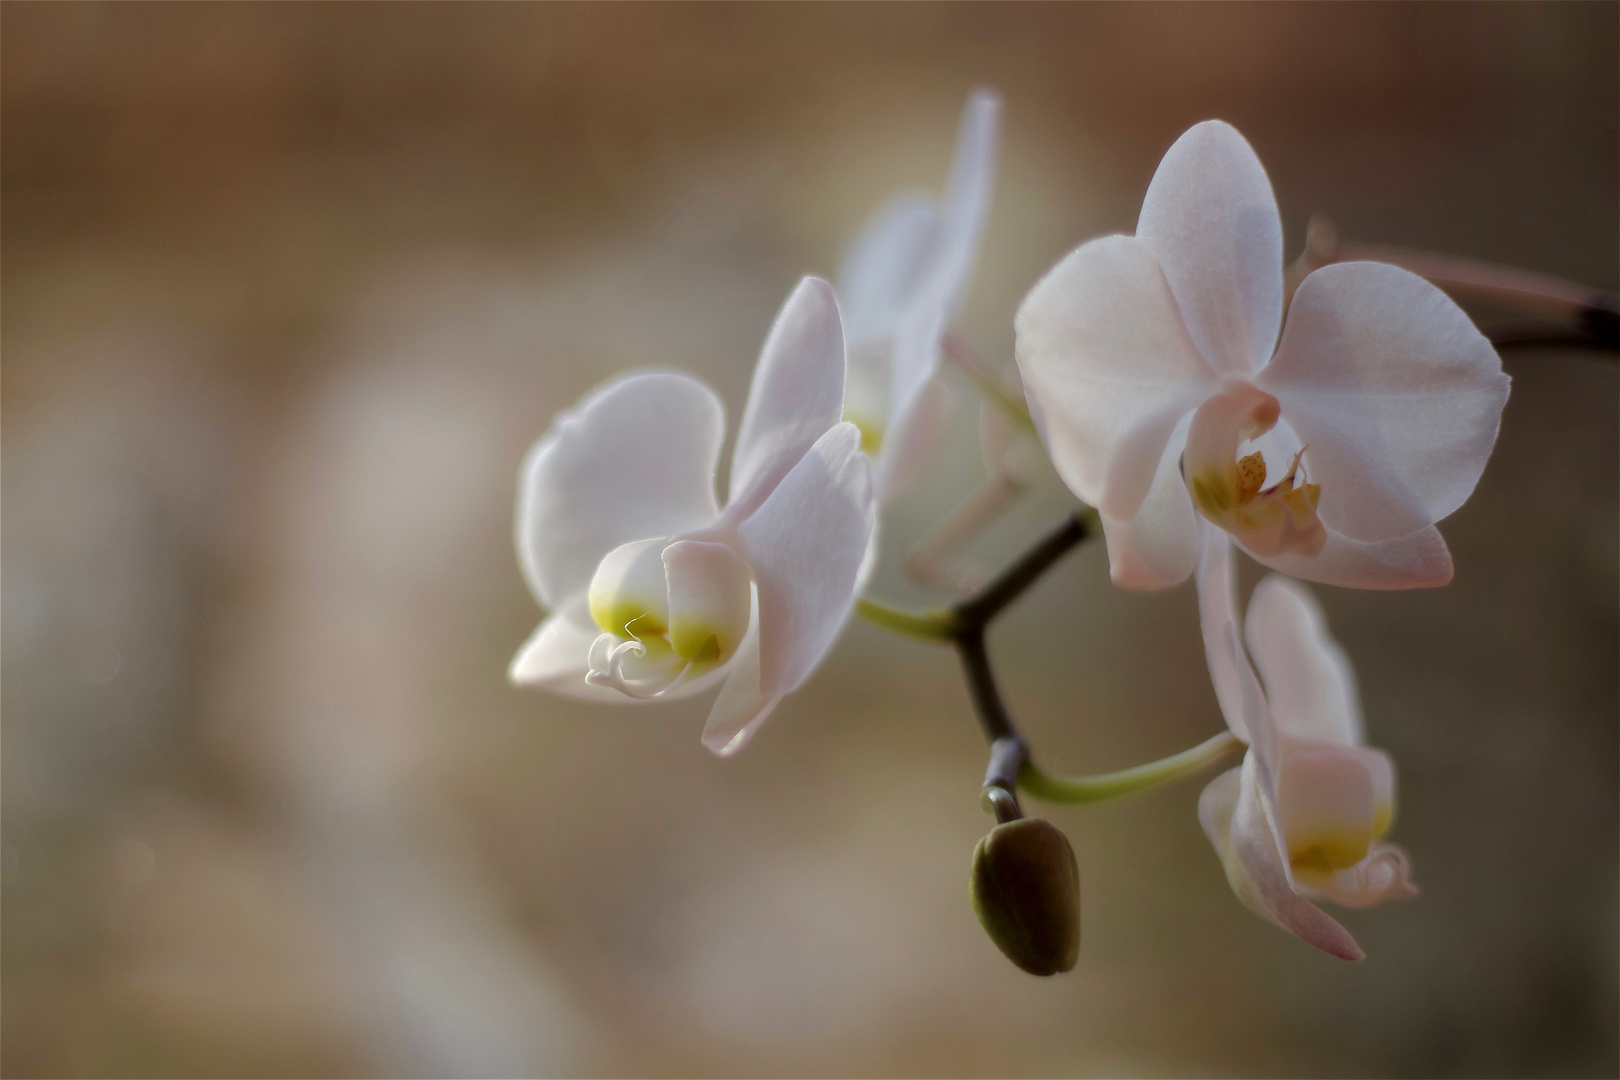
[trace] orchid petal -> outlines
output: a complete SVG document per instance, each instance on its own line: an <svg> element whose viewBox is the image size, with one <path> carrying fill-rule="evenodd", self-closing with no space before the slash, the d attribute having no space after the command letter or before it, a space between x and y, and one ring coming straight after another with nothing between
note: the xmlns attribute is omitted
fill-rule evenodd
<svg viewBox="0 0 1620 1080"><path fill-rule="evenodd" d="M1354 748L1367 769L1372 782L1377 817L1374 827L1375 836L1385 835L1393 824L1395 807L1395 770L1392 756L1383 751L1373 748L1359 746Z"/></svg>
<svg viewBox="0 0 1620 1080"><path fill-rule="evenodd" d="M929 385L935 380L940 358L940 340L946 328L948 313L941 304L918 303L904 313L895 334L891 361L890 404L883 445L879 457L879 483L885 491L898 485L883 478L897 470L896 458L915 448L906 442L906 431L913 426L914 416Z"/></svg>
<svg viewBox="0 0 1620 1080"><path fill-rule="evenodd" d="M1283 266L1281 222L1268 176L1249 143L1230 124L1208 120L1186 131L1163 157L1146 194L1135 234L1157 255L1192 338L1208 361L1225 375L1245 376L1259 369L1273 350L1283 310Z"/></svg>
<svg viewBox="0 0 1620 1080"><path fill-rule="evenodd" d="M931 379L924 385L910 411L900 424L887 432L875 469L874 482L880 500L888 500L911 486L919 477L946 426L951 403L950 389L937 377Z"/></svg>
<svg viewBox="0 0 1620 1080"><path fill-rule="evenodd" d="M1246 743L1254 741L1241 687L1240 665L1248 664L1237 648L1238 618L1233 547L1225 533L1206 522L1200 521L1196 523L1198 540L1197 586L1202 636L1213 688L1223 715L1231 732Z"/></svg>
<svg viewBox="0 0 1620 1080"><path fill-rule="evenodd" d="M941 247L934 275L935 298L948 315L953 314L968 283L980 243L993 186L999 136L1000 98L993 92L981 89L973 92L964 108L942 207Z"/></svg>
<svg viewBox="0 0 1620 1080"><path fill-rule="evenodd" d="M1495 351L1462 310L1441 291L1409 271L1381 263L1343 263L1325 267L1308 276L1295 294L1277 355L1256 381L1279 399L1284 413L1307 448L1311 481L1321 485L1320 517L1329 527L1354 540L1377 541L1412 532L1452 514L1473 491L1494 444L1510 383Z"/></svg>
<svg viewBox="0 0 1620 1080"><path fill-rule="evenodd" d="M1141 590L1164 588L1185 580L1193 571L1198 559L1197 523L1180 471L1181 450L1189 417L1185 417L1166 444L1153 483L1135 516L1124 521L1101 514L1113 583L1123 588Z"/></svg>
<svg viewBox="0 0 1620 1080"><path fill-rule="evenodd" d="M1349 933L1338 922L1295 891L1274 833L1260 802L1255 754L1251 751L1240 768L1231 770L1212 781L1200 797L1199 816L1205 831L1219 855L1234 893L1251 910L1317 948L1346 960L1362 960L1365 955Z"/></svg>
<svg viewBox="0 0 1620 1080"><path fill-rule="evenodd" d="M760 658L759 621L756 596L755 609L750 629L728 669L730 673L713 706L701 737L702 744L719 757L727 757L736 753L749 741L781 700L780 696L768 697L760 693Z"/></svg>
<svg viewBox="0 0 1620 1080"><path fill-rule="evenodd" d="M1368 857L1378 815L1372 776L1363 756L1379 752L1301 739L1285 738L1277 771L1277 819L1289 859L1296 868L1346 868Z"/></svg>
<svg viewBox="0 0 1620 1080"><path fill-rule="evenodd" d="M889 203L864 227L846 255L839 273L838 294L842 307L847 337L851 348L890 337L894 331L907 300L913 296L926 271L931 256L940 247L942 225L939 213L927 198L908 194Z"/></svg>
<svg viewBox="0 0 1620 1080"><path fill-rule="evenodd" d="M1216 384L1216 374L1193 344L1157 259L1142 240L1112 235L1088 242L1061 261L1028 293L1015 318L1017 358L1032 416L1059 475L1079 498L1121 521L1133 517L1152 484L1170 435L1180 421Z"/></svg>
<svg viewBox="0 0 1620 1080"><path fill-rule="evenodd" d="M518 560L531 590L541 603L553 608L587 588L603 556L623 543L648 537L671 535L704 527L718 515L713 482L724 429L723 405L710 389L686 375L656 372L624 376L596 390L577 407L559 415L548 432L528 452L521 471L516 526Z"/></svg>
<svg viewBox="0 0 1620 1080"><path fill-rule="evenodd" d="M1453 575L1453 564L1447 547L1437 528L1426 526L1408 535L1374 542L1352 540L1327 527L1325 547L1313 556L1290 551L1265 556L1249 551L1255 559L1270 568L1290 576L1322 584L1353 588L1385 590L1441 586L1450 581Z"/></svg>
<svg viewBox="0 0 1620 1080"><path fill-rule="evenodd" d="M769 699L797 689L832 644L854 605L856 586L875 528L874 498L868 463L860 449L858 428L845 422L824 434L754 514L738 528L758 590L760 637L760 693Z"/></svg>
<svg viewBox="0 0 1620 1080"><path fill-rule="evenodd" d="M851 347L848 352L843 419L855 423L862 431L864 448L869 454L878 455L889 437L892 372L892 339L885 338L881 345L869 343Z"/></svg>
<svg viewBox="0 0 1620 1080"><path fill-rule="evenodd" d="M509 667L508 678L514 685L543 688L578 698L597 701L624 701L624 697L616 690L591 685L585 682L591 646L601 632L590 619L581 595L578 600L561 607L548 616L520 649Z"/></svg>
<svg viewBox="0 0 1620 1080"><path fill-rule="evenodd" d="M668 580L668 638L676 655L696 665L711 666L726 663L738 649L750 625L751 589L748 567L732 548L720 543L686 540L669 544L661 553Z"/></svg>
<svg viewBox="0 0 1620 1080"><path fill-rule="evenodd" d="M846 362L844 336L837 303L830 285L817 277L805 277L788 298L769 333L757 365L733 454L728 519L738 520L753 512L813 444L842 418Z"/></svg>
<svg viewBox="0 0 1620 1080"><path fill-rule="evenodd" d="M1249 603L1245 625L1249 651L1265 685L1268 703L1281 731L1297 737L1350 746L1363 742L1363 726L1353 669L1345 652L1330 635L1318 602L1302 584L1281 575L1269 575L1256 586Z"/></svg>

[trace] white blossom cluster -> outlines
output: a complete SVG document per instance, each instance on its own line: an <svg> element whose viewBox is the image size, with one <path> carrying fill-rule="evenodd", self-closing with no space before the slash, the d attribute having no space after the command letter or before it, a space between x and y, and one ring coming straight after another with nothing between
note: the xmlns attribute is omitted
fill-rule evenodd
<svg viewBox="0 0 1620 1080"><path fill-rule="evenodd" d="M1198 814L1238 897L1254 911L1323 950L1351 960L1363 955L1351 935L1312 900L1359 906L1414 893L1404 851L1384 839L1394 819L1395 771L1389 755L1366 746L1352 668L1301 580L1370 590L1439 586L1453 575L1449 551L1435 526L1470 496L1490 455L1509 388L1497 354L1460 308L1426 280L1387 263L1351 262L1322 266L1286 295L1281 221L1268 177L1249 143L1229 124L1208 120L1180 136L1149 183L1134 235L1099 236L1077 247L1034 285L1015 314L1016 356L1031 420L1059 476L1103 523L1113 581L1128 589L1158 589L1196 578L1210 677L1230 731L1248 747L1242 763L1206 786ZM557 418L523 463L516 520L519 563L547 616L510 665L512 682L596 700L661 701L720 686L702 740L717 755L737 752L781 699L805 682L851 615L873 567L881 506L925 466L943 420L937 376L943 340L974 267L992 186L1000 104L982 90L969 99L943 199L900 198L882 209L851 246L837 287L807 276L789 296L762 349L740 425L723 505L715 493L724 408L709 387L681 372L640 372L615 379ZM1237 549L1273 570L1239 613L1233 569Z"/></svg>

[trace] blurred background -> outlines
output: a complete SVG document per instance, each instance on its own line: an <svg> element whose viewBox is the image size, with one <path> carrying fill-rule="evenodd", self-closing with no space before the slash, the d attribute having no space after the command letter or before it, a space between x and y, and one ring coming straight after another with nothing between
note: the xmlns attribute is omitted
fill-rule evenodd
<svg viewBox="0 0 1620 1080"><path fill-rule="evenodd" d="M986 356L1009 363L1015 305L1046 267L1093 234L1130 230L1157 159L1186 126L1221 116L1252 140L1276 187L1292 256L1313 212L1330 214L1344 238L1433 248L1616 288L1619 32L1614 4L1141 6L133 5L5 5L3 48L3 1058L6 1075L1614 1075L1617 1071L1617 927L1617 392L1615 367L1570 353L1518 351L1499 447L1474 498L1444 526L1458 569L1450 588L1397 595L1317 590L1360 675L1370 735L1403 770L1398 839L1411 852L1422 897L1341 916L1371 957L1349 966L1302 945L1239 906L1194 818L1202 777L1114 804L1048 813L1072 838L1083 873L1084 949L1072 974L1040 981L1013 969L978 930L965 891L986 753L950 653L853 624L826 664L736 760L714 760L697 742L709 701L599 708L508 687L504 668L539 617L511 553L515 468L554 413L615 372L643 364L687 368L714 384L736 417L765 328L801 273L834 274L845 243L897 188L939 189L965 94L987 84L1005 96L1003 154L979 270L957 327ZM999 625L991 643L1010 702L1050 769L1119 768L1186 747L1222 728L1201 655L1191 586L1143 597L1112 588L1098 543L1073 555ZM929 479L888 520L879 595L921 601L896 571L901 553L981 476L972 390L959 383L954 431ZM1049 475L966 558L986 568L1004 561L1072 505Z"/></svg>

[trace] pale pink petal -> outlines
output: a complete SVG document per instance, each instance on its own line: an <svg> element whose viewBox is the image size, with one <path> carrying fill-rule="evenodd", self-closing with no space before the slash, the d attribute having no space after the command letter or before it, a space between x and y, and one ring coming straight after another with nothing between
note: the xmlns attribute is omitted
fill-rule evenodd
<svg viewBox="0 0 1620 1080"><path fill-rule="evenodd" d="M1375 801L1388 816L1377 831L1381 835L1387 832L1393 822L1395 803L1395 769L1393 759L1387 752L1363 746L1355 748L1372 780Z"/></svg>
<svg viewBox="0 0 1620 1080"><path fill-rule="evenodd" d="M760 693L760 659L757 608L753 624L728 669L729 675L713 706L701 737L704 746L718 756L725 757L733 755L745 746L781 700L780 696L768 697Z"/></svg>
<svg viewBox="0 0 1620 1080"><path fill-rule="evenodd" d="M891 427L886 434L875 469L874 481L880 501L886 501L906 490L919 479L930 460L948 421L951 403L950 390L937 376L926 383L909 413L897 427Z"/></svg>
<svg viewBox="0 0 1620 1080"><path fill-rule="evenodd" d="M601 559L619 545L635 540L681 533L707 526L717 515L714 487L715 469L724 432L723 406L705 385L682 374L656 372L627 375L596 390L575 408L559 415L548 432L527 453L520 475L516 521L516 544L520 566L535 597L550 608L587 589Z"/></svg>
<svg viewBox="0 0 1620 1080"><path fill-rule="evenodd" d="M1237 895L1251 910L1312 945L1341 959L1362 960L1365 955L1353 938L1339 923L1296 891L1260 789L1262 782L1255 754L1251 750L1242 767L1241 789L1230 821L1228 877Z"/></svg>
<svg viewBox="0 0 1620 1080"><path fill-rule="evenodd" d="M760 651L760 693L769 699L796 689L809 675L841 630L855 603L857 583L874 533L876 515L869 465L861 451L859 430L845 422L825 434L756 512L738 528L758 590Z"/></svg>
<svg viewBox="0 0 1620 1080"><path fill-rule="evenodd" d="M883 444L879 453L878 473L881 492L887 497L901 484L888 478L890 473L901 473L903 466L916 464L901 459L916 457L917 445L912 440L926 436L926 428L914 431L918 410L923 406L928 387L935 384L940 354L940 339L945 330L949 312L940 304L915 304L903 314L894 337L890 389L890 407Z"/></svg>
<svg viewBox="0 0 1620 1080"><path fill-rule="evenodd" d="M1353 746L1363 741L1363 725L1353 669L1343 649L1330 635L1318 602L1302 584L1281 575L1270 575L1257 585L1251 597L1245 621L1248 649L1264 683L1270 709L1281 731L1302 738Z"/></svg>
<svg viewBox="0 0 1620 1080"><path fill-rule="evenodd" d="M1198 805L1198 814L1201 826L1225 865L1229 851L1231 821L1241 792L1243 769L1239 766L1223 772L1210 781L1201 793Z"/></svg>
<svg viewBox="0 0 1620 1080"><path fill-rule="evenodd" d="M1216 386L1216 374L1192 343L1156 258L1143 242L1130 237L1112 236L1091 241L1067 256L1024 298L1016 317L1017 359L1031 413L1059 475L1078 497L1121 521L1133 517L1152 484L1169 437L1179 422Z"/></svg>
<svg viewBox="0 0 1620 1080"><path fill-rule="evenodd" d="M941 210L942 242L935 273L937 298L947 313L953 313L968 282L976 259L993 186L999 134L1000 100L992 91L976 90L965 105Z"/></svg>
<svg viewBox="0 0 1620 1080"><path fill-rule="evenodd" d="M1187 417L1183 417L1183 425L1173 432L1165 447L1152 486L1134 517L1123 521L1101 514L1113 583L1123 588L1138 590L1158 589L1181 583L1192 573L1198 557L1197 522L1181 476L1180 461Z"/></svg>
<svg viewBox="0 0 1620 1080"><path fill-rule="evenodd" d="M1306 447L1310 481L1321 485L1320 518L1332 529L1352 539L1375 541L1406 534L1447 517L1472 493L1494 444L1510 383L1494 350L1461 309L1434 286L1406 270L1380 263L1344 263L1327 266L1307 276L1295 295L1277 355L1256 381L1280 400L1284 414Z"/></svg>
<svg viewBox="0 0 1620 1080"><path fill-rule="evenodd" d="M729 660L739 647L751 623L752 591L748 567L738 553L725 544L688 540L671 543L661 551L668 582L668 636L677 656L717 665ZM699 651L710 638L719 654L705 658Z"/></svg>
<svg viewBox="0 0 1620 1080"><path fill-rule="evenodd" d="M1246 140L1230 124L1207 120L1184 133L1165 155L1148 187L1135 234L1157 255L1194 341L1213 366L1227 375L1246 376L1266 362L1277 339L1283 304L1282 230L1275 199L1264 168Z"/></svg>
<svg viewBox="0 0 1620 1080"><path fill-rule="evenodd" d="M1384 590L1441 586L1449 582L1453 575L1453 564L1444 540L1434 526L1426 526L1409 535L1375 542L1353 540L1328 527L1325 547L1314 556L1287 552L1262 557L1252 552L1247 553L1266 566L1290 576L1322 584L1353 588Z"/></svg>
<svg viewBox="0 0 1620 1080"><path fill-rule="evenodd" d="M842 420L846 360L844 338L837 303L830 285L819 278L805 277L790 296L773 325L756 366L732 461L727 518L735 522L752 512L827 430Z"/></svg>
<svg viewBox="0 0 1620 1080"><path fill-rule="evenodd" d="M1336 956L1357 961L1365 956L1348 933L1334 920L1289 889L1278 889L1287 882L1279 860L1267 859L1267 841L1270 836L1263 814L1256 815L1250 767L1246 766L1227 771L1210 782L1201 794L1198 810L1201 825L1219 856L1234 894L1253 912ZM1245 827L1234 836L1234 827L1242 803ZM1238 857L1238 843L1242 844L1247 858ZM1249 868L1258 859L1258 874ZM1260 843L1251 843L1251 834L1257 835Z"/></svg>
<svg viewBox="0 0 1620 1080"><path fill-rule="evenodd" d="M895 323L891 364L889 430L879 467L880 491L886 494L895 486L884 478L902 469L894 459L913 447L896 447L896 434L910 427L939 366L941 338L950 322L973 269L993 181L1000 101L990 92L980 91L971 96L965 108L942 209L937 247L928 254L921 278L905 302Z"/></svg>
<svg viewBox="0 0 1620 1080"><path fill-rule="evenodd" d="M574 603L549 615L520 649L509 667L508 678L514 685L543 688L587 700L623 702L629 700L617 690L587 684L585 680L591 646L602 633L585 612L583 603Z"/></svg>
<svg viewBox="0 0 1620 1080"><path fill-rule="evenodd" d="M1374 785L1361 748L1284 736L1277 772L1276 820L1286 854L1293 860L1316 853L1329 856L1335 865L1347 865L1366 857L1377 820Z"/></svg>
<svg viewBox="0 0 1620 1080"><path fill-rule="evenodd" d="M942 227L939 214L929 200L918 195L901 196L881 209L863 229L845 256L838 278L838 294L850 348L889 338L893 333L906 303L916 292L927 273L931 258L940 248Z"/></svg>
<svg viewBox="0 0 1620 1080"><path fill-rule="evenodd" d="M1252 739L1242 688L1240 670L1249 663L1236 645L1240 639L1235 577L1235 555L1228 535L1206 521L1196 521L1198 552L1196 579L1202 636L1212 685L1223 715L1231 731L1246 743Z"/></svg>

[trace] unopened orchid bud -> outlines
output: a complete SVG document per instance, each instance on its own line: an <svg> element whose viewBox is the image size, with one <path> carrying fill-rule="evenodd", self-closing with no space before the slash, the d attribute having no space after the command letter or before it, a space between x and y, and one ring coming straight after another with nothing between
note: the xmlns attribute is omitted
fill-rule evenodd
<svg viewBox="0 0 1620 1080"><path fill-rule="evenodd" d="M1080 941L1079 879L1077 862L1069 842L1061 831L1043 819L1024 818L999 824L980 840L973 855L970 894L973 909L986 933L1008 958L1024 971L1045 977L1072 969L1077 961Z"/></svg>

